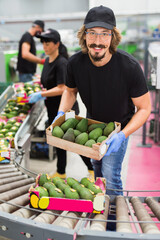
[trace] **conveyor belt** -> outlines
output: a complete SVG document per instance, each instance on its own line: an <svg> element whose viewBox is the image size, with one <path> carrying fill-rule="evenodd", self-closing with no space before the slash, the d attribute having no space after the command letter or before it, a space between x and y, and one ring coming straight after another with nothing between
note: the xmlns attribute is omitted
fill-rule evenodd
<svg viewBox="0 0 160 240"><path fill-rule="evenodd" d="M17 240L26 239L38 240L57 239L81 239L85 240L98 239L105 239L107 240L112 239L116 240L121 239L143 239L147 240L160 239L160 210L159 197L132 197L130 191L124 192L124 196L112 196L112 202L109 196L106 195L106 199L105 210L103 214L96 214L80 213L64 211L48 211L50 210L43 211L36 209L31 209L29 206L29 197L28 190L31 185L34 185L35 179L32 177L28 176L27 171L19 166L15 161L13 164L1 165L0 166L0 236L2 236ZM111 222L116 222L116 231L106 231L106 225ZM108 220L108 214L115 216L115 220Z"/></svg>

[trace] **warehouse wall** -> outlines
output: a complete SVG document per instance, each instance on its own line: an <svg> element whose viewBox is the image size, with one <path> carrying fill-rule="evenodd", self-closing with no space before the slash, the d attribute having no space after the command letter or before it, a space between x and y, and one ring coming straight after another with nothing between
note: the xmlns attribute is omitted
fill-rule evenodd
<svg viewBox="0 0 160 240"><path fill-rule="evenodd" d="M58 29L73 29L77 30L81 26L83 18L73 21L69 21L69 17L71 19L73 14L77 12L87 12L89 8L89 0L68 0L70 1L62 0L5 0L0 0L0 38L7 38L11 40L18 40L24 31L25 31L31 26L31 22L35 19L44 19L46 23L46 28L50 27ZM67 21L63 21L64 17L66 17Z"/></svg>

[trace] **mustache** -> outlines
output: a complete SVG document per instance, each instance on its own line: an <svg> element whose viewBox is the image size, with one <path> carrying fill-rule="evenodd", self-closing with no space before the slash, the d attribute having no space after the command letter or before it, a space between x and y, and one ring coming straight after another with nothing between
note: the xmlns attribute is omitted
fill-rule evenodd
<svg viewBox="0 0 160 240"><path fill-rule="evenodd" d="M106 48L106 46L101 44L99 45L94 44L90 44L89 47L92 48Z"/></svg>

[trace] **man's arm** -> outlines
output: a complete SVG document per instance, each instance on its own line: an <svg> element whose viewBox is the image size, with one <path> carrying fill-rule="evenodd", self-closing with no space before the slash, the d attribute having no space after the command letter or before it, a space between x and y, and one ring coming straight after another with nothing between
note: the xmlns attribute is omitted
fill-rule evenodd
<svg viewBox="0 0 160 240"><path fill-rule="evenodd" d="M60 104L59 109L58 111L62 111L65 112L71 109L74 104L76 100L78 90L76 89L78 88L69 88L67 86L62 95Z"/></svg>
<svg viewBox="0 0 160 240"><path fill-rule="evenodd" d="M42 97L50 97L62 95L65 89L66 88L64 84L60 84L55 87L51 89L47 90L41 92Z"/></svg>
<svg viewBox="0 0 160 240"><path fill-rule="evenodd" d="M42 59L40 58L39 58L30 52L30 44L26 42L25 41L22 45L22 58L23 58L28 61L36 63L41 63Z"/></svg>
<svg viewBox="0 0 160 240"><path fill-rule="evenodd" d="M149 116L151 112L151 104L149 92L141 96L136 98L132 98L133 104L136 106L137 110L137 111L133 116L127 125L122 130L122 131L125 135L126 138L131 134L134 132L144 124Z"/></svg>

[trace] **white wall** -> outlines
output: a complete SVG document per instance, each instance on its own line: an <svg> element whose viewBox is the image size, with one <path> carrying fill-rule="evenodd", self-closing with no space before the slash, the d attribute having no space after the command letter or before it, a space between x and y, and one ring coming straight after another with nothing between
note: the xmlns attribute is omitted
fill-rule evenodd
<svg viewBox="0 0 160 240"><path fill-rule="evenodd" d="M160 13L160 1L158 0L133 0L135 1L127 0L89 0L89 8L91 8L95 6L103 5L112 9L116 15L127 14L135 14L152 13Z"/></svg>

